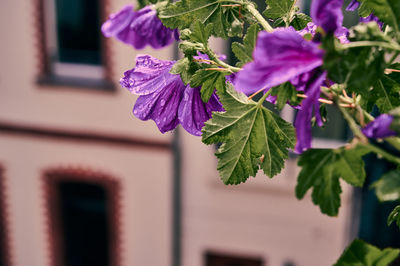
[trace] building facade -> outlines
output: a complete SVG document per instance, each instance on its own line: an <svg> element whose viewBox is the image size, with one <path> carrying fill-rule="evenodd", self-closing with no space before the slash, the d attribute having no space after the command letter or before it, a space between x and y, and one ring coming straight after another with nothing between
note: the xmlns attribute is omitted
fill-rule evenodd
<svg viewBox="0 0 400 266"><path fill-rule="evenodd" d="M132 2L125 0L5 0L0 5L0 32L2 36L0 55L0 194L0 266L11 266L136 266L225 266L229 265L308 266L332 265L350 240L351 194L349 187L343 185L342 202L339 218L330 218L322 215L308 196L302 202L295 199L294 188L298 171L295 158L288 159L284 172L271 180L261 174L238 186L224 186L220 180L216 170L215 146L203 146L200 139L184 132L160 134L152 121L143 122L132 116L132 109L135 97L119 86L119 79L124 71L133 67L135 55L145 52L161 59L173 59L176 53L173 46L159 50L148 49L137 51L114 40L101 37L99 27L109 14ZM214 48L223 54L227 43L214 40ZM283 117L290 120L293 114L284 112Z"/></svg>

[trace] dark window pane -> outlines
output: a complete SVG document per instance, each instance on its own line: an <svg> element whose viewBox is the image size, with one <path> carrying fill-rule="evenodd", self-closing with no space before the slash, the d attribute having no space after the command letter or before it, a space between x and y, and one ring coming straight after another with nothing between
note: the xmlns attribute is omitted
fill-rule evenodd
<svg viewBox="0 0 400 266"><path fill-rule="evenodd" d="M224 255L220 254L207 253L206 256L206 266L264 266L264 264L262 260L258 258L245 258L241 257Z"/></svg>
<svg viewBox="0 0 400 266"><path fill-rule="evenodd" d="M327 121L322 128L317 126L313 127L312 132L313 137L326 139L337 140L342 140L344 141L348 139L350 133L347 125L340 112L336 107L329 105L326 106L327 117Z"/></svg>
<svg viewBox="0 0 400 266"><path fill-rule="evenodd" d="M62 232L65 266L85 266L89 265L104 266L110 266L109 242L109 229L107 221L107 197L104 188L100 186L91 184L76 182L63 182L59 184L61 212Z"/></svg>
<svg viewBox="0 0 400 266"><path fill-rule="evenodd" d="M101 64L100 30L99 9L99 0L56 0L57 42L58 40L58 61L66 63L99 64Z"/></svg>

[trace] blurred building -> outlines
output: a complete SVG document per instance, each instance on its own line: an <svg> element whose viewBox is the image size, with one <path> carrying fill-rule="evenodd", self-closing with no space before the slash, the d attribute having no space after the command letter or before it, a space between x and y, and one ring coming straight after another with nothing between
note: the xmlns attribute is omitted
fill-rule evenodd
<svg viewBox="0 0 400 266"><path fill-rule="evenodd" d="M224 186L220 180L216 168L215 147L202 145L200 138L191 136L182 130L177 134L160 134L152 121L141 122L131 114L135 97L119 87L118 81L124 71L133 67L135 54L148 53L161 59L174 59L174 46L160 50L134 51L131 47L101 37L98 29L109 13L117 11L131 0L4 0L0 5L0 31L1 35L0 64L0 266L266 266L321 266L333 264L351 238L351 194L348 186L343 185L342 204L339 217L331 218L323 216L308 196L300 202L295 198L294 188L298 171L295 158L289 159L283 172L272 180L260 174L241 186ZM215 41L215 49L224 53L225 43ZM289 120L293 119L293 114L285 110L283 117ZM332 130L341 127L337 123Z"/></svg>

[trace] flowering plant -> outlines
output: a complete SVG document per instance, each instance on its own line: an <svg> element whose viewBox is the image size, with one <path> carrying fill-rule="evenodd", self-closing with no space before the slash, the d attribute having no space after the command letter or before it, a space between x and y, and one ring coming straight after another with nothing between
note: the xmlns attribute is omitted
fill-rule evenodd
<svg viewBox="0 0 400 266"><path fill-rule="evenodd" d="M201 137L204 144L221 144L216 153L221 180L226 184L240 184L261 170L271 178L282 170L291 149L299 155L298 164L301 168L296 188L296 195L300 200L311 188L313 201L325 215L337 216L340 205L340 179L354 186L363 186L366 175L362 157L370 152L400 166L400 64L396 63L400 52L400 0L352 0L346 11L358 11L361 23L349 29L343 26L343 0L312 0L310 16L300 13L295 0L266 0L267 8L261 15L251 0L204 0L150 1L142 0L140 8L135 11L131 5L110 16L101 29L105 36L115 38L138 49L148 46L158 49L179 40L179 48L185 56L177 61L163 61L147 55L137 55L135 68L125 72L120 84L139 97L132 112L141 120L153 120L162 133L175 129L179 123L189 133ZM352 132L353 137L348 144L336 149L311 149L312 125L322 127L326 121L326 105L332 105L344 118ZM400 250L390 249L380 250L360 240L355 240L335 265L387 265L400 254ZM400 201L400 170L395 170L385 174L374 186L380 200ZM243 42L233 42L231 49L239 62L234 66L230 65L210 48L208 41L211 36L224 38L233 37L243 38ZM273 103L278 110L287 104L298 112L292 125L264 106L266 101ZM400 228L400 207L396 207L388 218L388 224L395 222ZM381 114L375 118L370 114L374 107Z"/></svg>

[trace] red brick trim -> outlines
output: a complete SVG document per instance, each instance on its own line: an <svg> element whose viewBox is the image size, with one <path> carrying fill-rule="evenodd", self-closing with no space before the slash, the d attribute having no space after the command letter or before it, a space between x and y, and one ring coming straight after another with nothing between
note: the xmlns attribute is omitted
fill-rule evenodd
<svg viewBox="0 0 400 266"><path fill-rule="evenodd" d="M110 175L89 169L83 168L60 167L43 171L43 188L44 194L48 244L51 266L64 266L63 260L62 233L62 221L59 207L59 196L56 188L60 181L78 181L101 185L105 189L109 204L108 209L110 213L108 218L110 234L110 256L111 258L110 265L117 266L121 266L121 187L119 181Z"/></svg>
<svg viewBox="0 0 400 266"><path fill-rule="evenodd" d="M10 247L11 245L10 240L9 221L9 217L7 197L7 192L5 182L5 177L3 168L0 165L0 243L1 241L0 248L1 246L0 252L4 260L4 265L8 266L12 265L11 255L11 251Z"/></svg>

